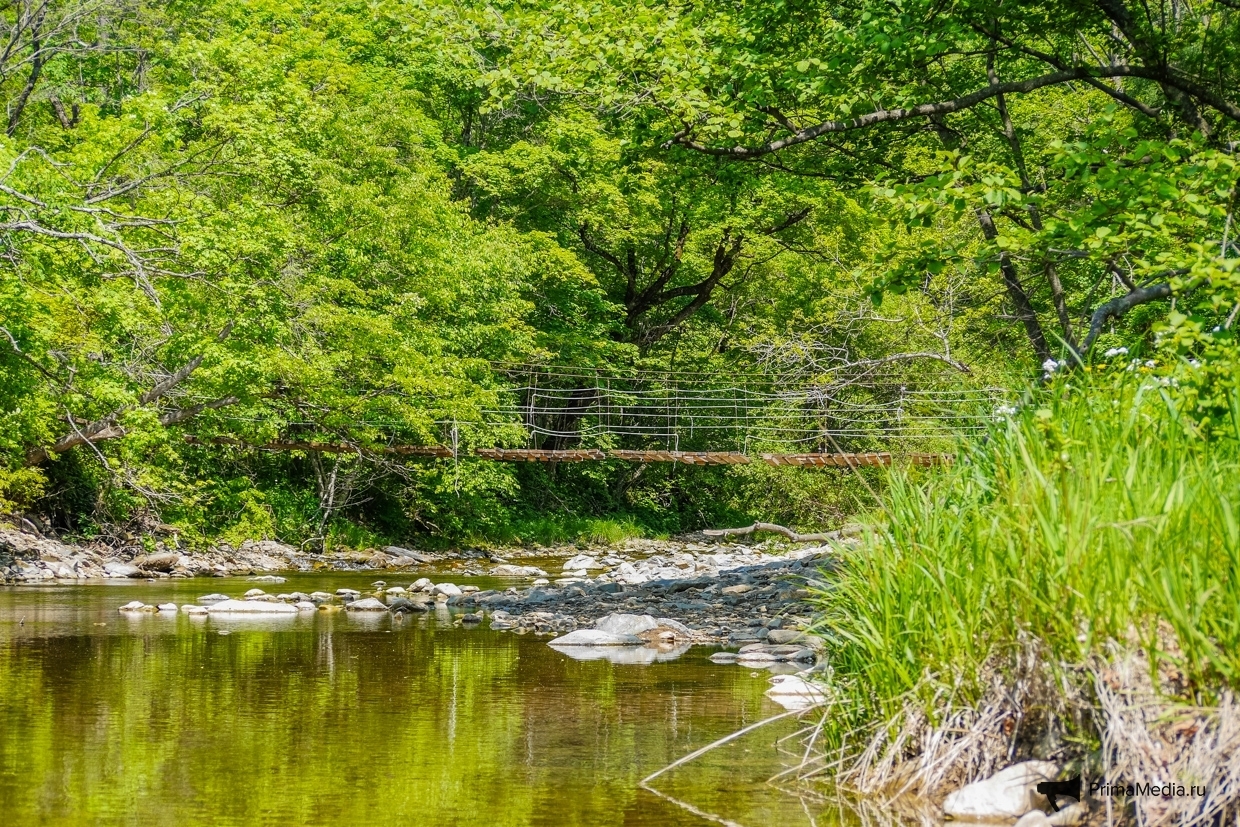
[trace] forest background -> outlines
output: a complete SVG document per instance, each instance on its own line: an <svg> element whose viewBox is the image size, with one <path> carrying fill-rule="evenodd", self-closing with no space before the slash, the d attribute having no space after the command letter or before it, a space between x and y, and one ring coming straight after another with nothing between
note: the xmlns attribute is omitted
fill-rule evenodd
<svg viewBox="0 0 1240 827"><path fill-rule="evenodd" d="M173 527L188 543L267 536L328 545L542 541L674 531L767 519L802 526L829 526L872 504L877 477L752 464L708 469L605 462L550 467L469 459L473 446L525 445L524 435L482 417L514 384L508 364L566 367L606 375L696 372L806 387L877 365L903 387L1002 388L1107 397L1134 374L1152 381L1182 429L1212 440L1237 421L1234 325L1239 308L1236 139L1240 108L1240 8L1231 0L1188 2L681 2L145 2L141 0L15 0L3 6L0 93L5 102L0 174L0 510L79 537ZM395 460L374 450L388 444L443 445L458 422L462 460ZM339 454L211 444L222 437L252 445L320 441L351 447ZM1041 403L1022 406L1035 425L1051 414ZM1027 415L1002 406L989 419Z"/></svg>

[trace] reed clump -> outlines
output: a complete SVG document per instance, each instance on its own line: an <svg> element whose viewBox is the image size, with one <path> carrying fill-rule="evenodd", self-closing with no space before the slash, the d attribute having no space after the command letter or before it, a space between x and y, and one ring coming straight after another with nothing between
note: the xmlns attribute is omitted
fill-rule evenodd
<svg viewBox="0 0 1240 827"><path fill-rule="evenodd" d="M1179 755L1197 751L1181 768L1194 784L1213 784L1210 814L1179 812L1142 823L1203 823L1222 817L1235 818L1240 784L1223 770L1240 763L1240 725L1231 691L1240 679L1240 419L1234 415L1206 424L1184 415L1174 388L1140 376L1100 380L1080 376L1032 394L1015 413L1000 415L986 437L959 448L960 461L944 472L893 471L880 516L863 542L842 551L840 575L818 594L820 632L828 639L830 705L801 775L829 774L843 785L866 792L913 792L932 797L1022 758L1046 757L1093 772L1177 771ZM1188 721L1170 741L1162 722L1169 716ZM1203 769L1215 758L1223 762L1217 772Z"/></svg>

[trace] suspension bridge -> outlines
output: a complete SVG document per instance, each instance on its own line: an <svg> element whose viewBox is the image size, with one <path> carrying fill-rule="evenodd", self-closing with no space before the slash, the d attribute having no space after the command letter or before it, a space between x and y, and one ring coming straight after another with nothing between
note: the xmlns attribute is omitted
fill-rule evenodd
<svg viewBox="0 0 1240 827"><path fill-rule="evenodd" d="M835 372L812 377L783 374L729 374L683 371L633 371L628 373L493 362L493 375L503 381L478 391L476 403L433 420L442 437L432 444L408 444L399 440L337 441L303 435L314 423L283 423L293 435L254 444L232 436L186 437L191 443L282 450L454 459L470 456L501 462L569 463L608 460L643 463L662 462L698 466L752 463L811 468L847 468L883 466L902 461L925 466L950 463L958 440L984 430L1010 395L1002 389L964 386L956 376L923 371L913 380L907 372L873 369ZM372 433L398 433L397 423L372 416L352 423ZM427 399L426 409L436 410L434 399Z"/></svg>

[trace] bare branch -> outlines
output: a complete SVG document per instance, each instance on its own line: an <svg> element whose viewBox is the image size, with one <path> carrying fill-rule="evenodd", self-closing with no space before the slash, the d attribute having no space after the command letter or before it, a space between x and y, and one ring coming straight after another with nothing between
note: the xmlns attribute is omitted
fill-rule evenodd
<svg viewBox="0 0 1240 827"><path fill-rule="evenodd" d="M1154 69L1129 66L1078 66L1029 79L992 84L954 99L894 109L881 109L849 120L827 121L796 131L786 137L755 146L714 147L691 140L692 126L688 126L673 136L665 145L678 144L711 155L738 158L755 158L814 140L826 134L858 130L884 123L897 122L913 118L940 116L969 109L1000 94L1024 94L1048 87L1097 78L1134 77L1156 81L1198 98L1233 120L1240 121L1240 106L1179 75L1170 68Z"/></svg>

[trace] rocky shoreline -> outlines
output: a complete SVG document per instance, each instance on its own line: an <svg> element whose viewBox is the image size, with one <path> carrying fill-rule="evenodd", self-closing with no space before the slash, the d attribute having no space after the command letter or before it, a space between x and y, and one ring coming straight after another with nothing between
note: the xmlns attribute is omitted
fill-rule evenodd
<svg viewBox="0 0 1240 827"><path fill-rule="evenodd" d="M19 531L0 529L0 583L84 582L94 579L145 579L248 575L259 581L279 581L278 572L384 572L384 578L365 594L351 589L315 595L254 593L237 599L321 608L361 609L356 601L369 599L371 608L399 614L426 611L439 602L463 612L464 623L489 621L491 629L560 636L593 626L611 614L657 618L662 641L644 641L653 647L715 642L745 649L750 661L804 661L816 641L802 633L811 625L805 601L831 568L833 545L779 547L708 542L633 540L619 546L582 551L574 547L558 549L509 549L497 553L478 550L433 554L391 546L381 551L314 554L274 541L245 542L239 547L218 546L200 554L158 547L150 553L70 545ZM443 581L457 576L486 576L514 583L506 588L486 589ZM408 572L412 582L395 583L402 572ZM434 567L437 583L421 575Z"/></svg>

